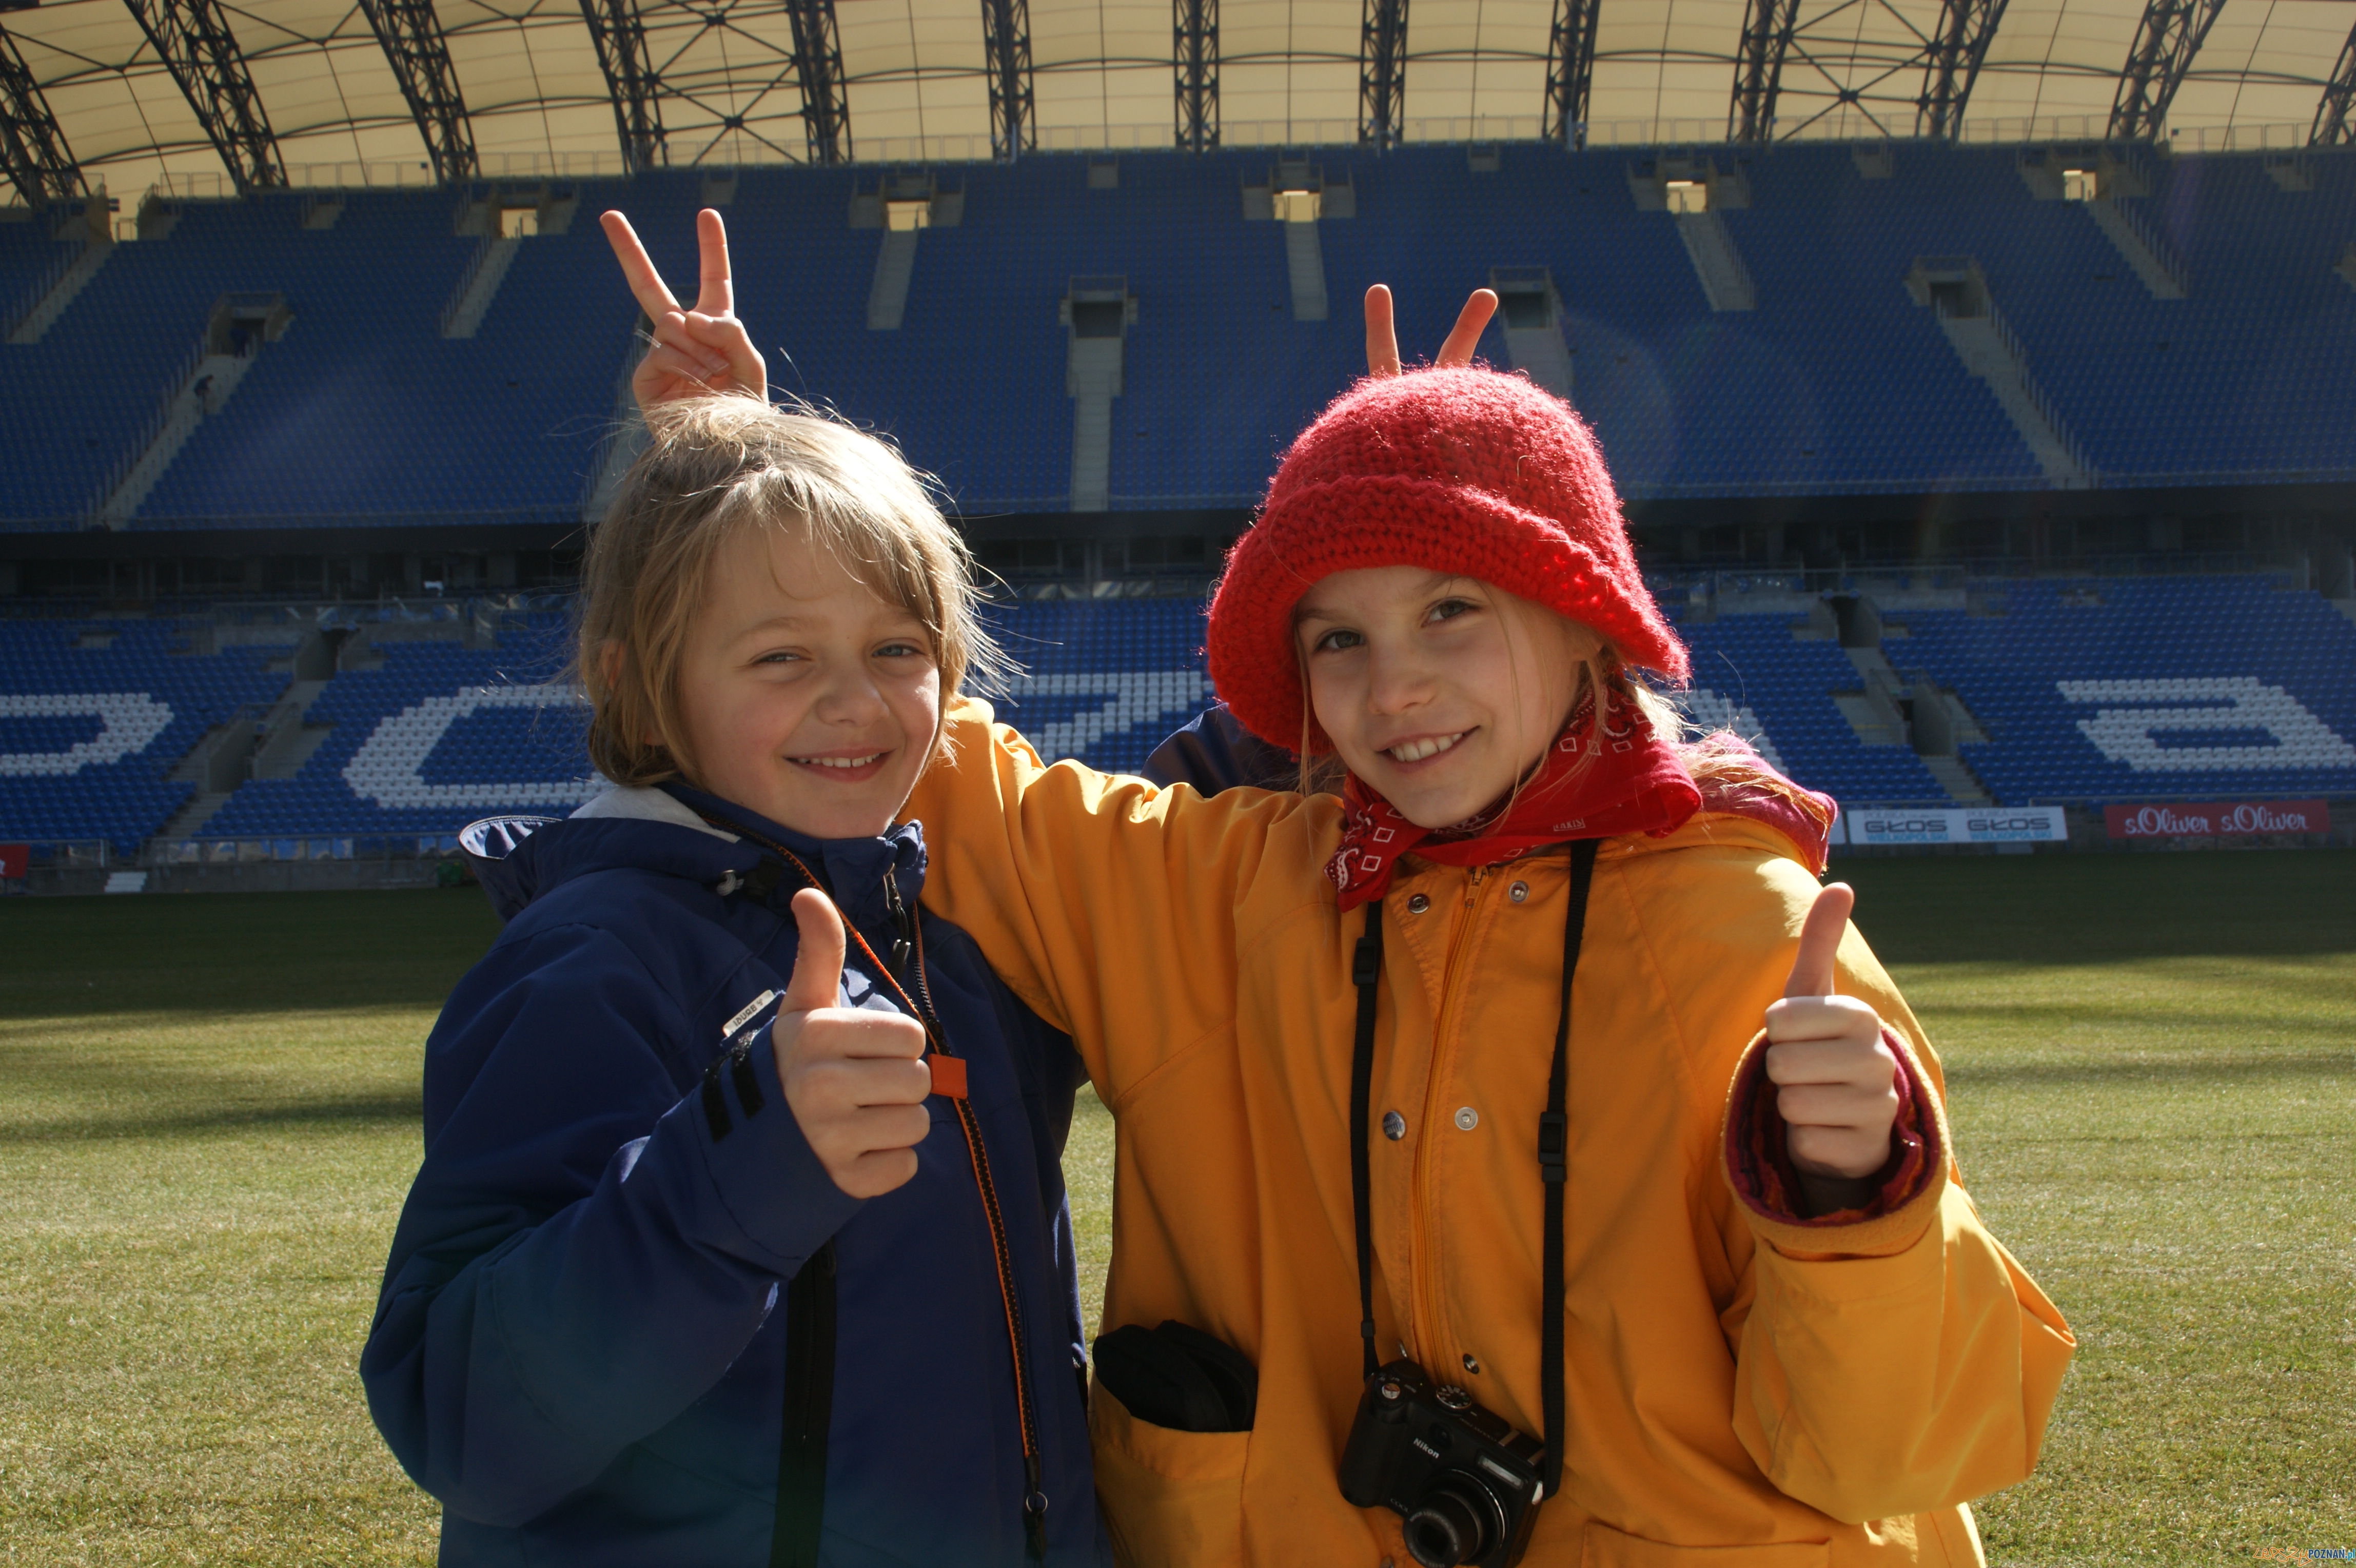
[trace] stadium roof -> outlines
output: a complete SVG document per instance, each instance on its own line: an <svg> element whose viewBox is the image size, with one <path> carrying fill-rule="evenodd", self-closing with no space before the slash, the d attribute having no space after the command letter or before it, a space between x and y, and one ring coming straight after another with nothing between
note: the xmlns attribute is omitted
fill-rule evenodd
<svg viewBox="0 0 2356 1568"><path fill-rule="evenodd" d="M0 154L13 191L101 181L125 201L160 181L185 194L225 193L244 185L427 184L440 177L591 177L633 165L983 159L1001 151L1166 147L1177 143L1190 16L1202 20L1206 114L1220 145L1340 145L1376 136L1442 141L1537 140L1569 121L1591 144L1694 143L1764 137L1908 137L1939 126L1962 138L2018 143L2140 135L2210 150L2342 140L2356 67L2350 0L61 0L0 3Z"/></svg>

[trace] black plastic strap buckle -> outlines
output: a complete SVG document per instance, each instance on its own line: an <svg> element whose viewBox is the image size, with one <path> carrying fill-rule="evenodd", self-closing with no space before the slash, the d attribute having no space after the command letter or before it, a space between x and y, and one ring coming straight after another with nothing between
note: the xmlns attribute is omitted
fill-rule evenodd
<svg viewBox="0 0 2356 1568"><path fill-rule="evenodd" d="M1355 945L1352 971L1352 979L1354 986L1364 987L1376 983L1379 977L1379 944L1370 939L1362 937Z"/></svg>
<svg viewBox="0 0 2356 1568"><path fill-rule="evenodd" d="M1546 1112L1539 1118L1538 1152L1542 1180L1548 1184L1560 1184L1566 1181L1567 1114L1558 1112Z"/></svg>

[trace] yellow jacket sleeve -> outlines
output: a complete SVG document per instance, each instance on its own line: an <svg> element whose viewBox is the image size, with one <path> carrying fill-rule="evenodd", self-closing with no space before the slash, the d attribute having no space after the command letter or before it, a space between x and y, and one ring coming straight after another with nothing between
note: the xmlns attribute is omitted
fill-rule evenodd
<svg viewBox="0 0 2356 1568"><path fill-rule="evenodd" d="M2031 1472L2074 1340L2057 1310L1986 1227L1962 1186L1944 1112L1943 1075L1921 1026L1854 928L1841 947L1839 990L1871 1002L1907 1058L1906 1069L1930 1098L1942 1160L1920 1191L1893 1213L1830 1228L1784 1222L1737 1203L1754 1241L1749 1309L1739 1328L1734 1424L1739 1440L1777 1488L1842 1521L1857 1522L1951 1507L2015 1484Z"/></svg>
<svg viewBox="0 0 2356 1568"><path fill-rule="evenodd" d="M993 968L1030 1006L1074 1037L1102 1095L1111 1102L1196 1040L1234 1026L1238 950L1258 928L1329 895L1300 871L1317 834L1333 839L1335 802L1239 788L1207 800L1184 785L1163 790L1138 779L1098 774L1068 761L1047 768L1012 729L992 724L989 704L963 698L946 714L953 752L925 773L906 809L925 827L929 864L923 902L972 936ZM1257 874L1272 854L1289 856L1286 875L1259 880Z"/></svg>

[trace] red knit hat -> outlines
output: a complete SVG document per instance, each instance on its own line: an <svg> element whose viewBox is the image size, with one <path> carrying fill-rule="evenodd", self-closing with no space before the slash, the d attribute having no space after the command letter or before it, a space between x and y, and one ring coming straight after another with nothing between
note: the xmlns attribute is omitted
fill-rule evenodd
<svg viewBox="0 0 2356 1568"><path fill-rule="evenodd" d="M1291 445L1272 481L1261 515L1233 548L1209 612L1206 659L1215 690L1247 730L1288 750L1301 746L1305 708L1292 633L1292 611L1312 585L1338 571L1405 564L1472 576L1584 624L1607 637L1627 660L1683 682L1689 656L1642 581L1605 462L1589 429L1568 404L1518 376L1470 368L1430 369L1363 381L1338 399ZM1312 752L1332 746L1312 715L1307 722Z"/></svg>

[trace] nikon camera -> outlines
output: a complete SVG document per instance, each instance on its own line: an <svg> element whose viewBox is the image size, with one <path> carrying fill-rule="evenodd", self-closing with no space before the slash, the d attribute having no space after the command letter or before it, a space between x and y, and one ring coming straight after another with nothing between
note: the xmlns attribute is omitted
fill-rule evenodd
<svg viewBox="0 0 2356 1568"><path fill-rule="evenodd" d="M1403 1517L1406 1547L1422 1568L1512 1568L1526 1552L1543 1492L1540 1468L1545 1448L1453 1387L1434 1387L1419 1365L1402 1358L1381 1368L1370 1378L1340 1466L1340 1488L1346 1500L1358 1507L1385 1506Z"/></svg>

